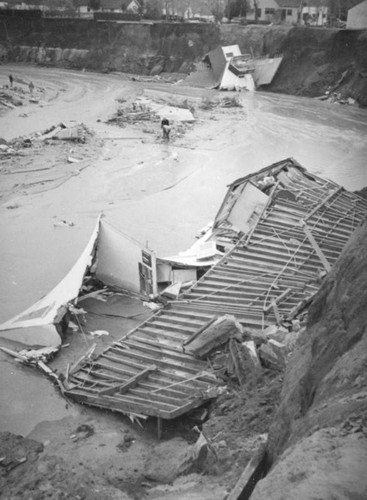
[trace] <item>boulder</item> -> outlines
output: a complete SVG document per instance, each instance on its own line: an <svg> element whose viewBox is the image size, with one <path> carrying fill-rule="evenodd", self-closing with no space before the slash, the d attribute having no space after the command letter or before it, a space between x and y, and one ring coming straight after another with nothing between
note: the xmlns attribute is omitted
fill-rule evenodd
<svg viewBox="0 0 367 500"><path fill-rule="evenodd" d="M241 341L243 332L241 324L237 321L235 317L230 315L226 315L217 319L211 324L197 335L193 340L189 341L185 347L185 352L189 353L198 358L204 358L214 349L228 342L230 338L236 338Z"/></svg>
<svg viewBox="0 0 367 500"><path fill-rule="evenodd" d="M263 365L266 367L278 370L282 370L284 367L284 363L280 360L278 355L277 355L273 349L273 348L269 342L268 344L264 344L259 348L258 353Z"/></svg>

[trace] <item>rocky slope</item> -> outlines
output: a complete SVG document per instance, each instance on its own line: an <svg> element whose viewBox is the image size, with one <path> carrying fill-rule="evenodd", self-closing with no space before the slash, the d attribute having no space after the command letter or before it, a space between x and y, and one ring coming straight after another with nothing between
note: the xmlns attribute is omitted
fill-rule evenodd
<svg viewBox="0 0 367 500"><path fill-rule="evenodd" d="M360 499L367 497L367 477L365 473L365 466L367 459L367 379L366 375L367 357L367 262L366 258L367 228L367 224L358 229L333 270L325 280L312 305L309 314L308 327L292 357L285 376L280 405L270 431L268 449L273 466L268 475L258 483L251 498L255 500L269 499L290 500L296 498L309 499L319 498L324 500L353 498Z"/></svg>

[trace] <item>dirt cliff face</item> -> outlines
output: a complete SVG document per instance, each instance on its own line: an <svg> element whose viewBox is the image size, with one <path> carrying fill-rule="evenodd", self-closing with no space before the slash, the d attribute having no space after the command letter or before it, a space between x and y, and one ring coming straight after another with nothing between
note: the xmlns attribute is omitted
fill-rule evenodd
<svg viewBox="0 0 367 500"><path fill-rule="evenodd" d="M92 20L9 17L1 14L0 21L6 29L0 30L0 58L4 61L30 62L36 64L103 71L117 71L139 74L158 74L162 71L188 73L193 69L193 62L198 62L211 50L220 44L227 45L238 44L243 53L252 53L256 56L283 54L284 59L272 84L265 89L274 92L314 97L323 95L325 91L336 92L339 100L352 97L362 106L367 106L367 30L348 31L331 29L279 26L256 26L173 23L137 24L106 22L96 22Z"/></svg>
<svg viewBox="0 0 367 500"><path fill-rule="evenodd" d="M309 314L308 328L302 337L287 369L281 396L281 402L269 436L269 453L274 465L267 477L259 482L251 498L257 500L267 498L271 499L318 498L326 499L367 498L367 477L364 470L367 457L367 378L366 374L367 358L367 262L366 258L367 224L358 229L334 268L325 280L312 305Z"/></svg>
<svg viewBox="0 0 367 500"><path fill-rule="evenodd" d="M199 59L208 51L219 44L219 32L215 25L173 24L162 23L156 24L121 24L110 22L95 22L90 20L64 19L1 18L7 29L0 33L0 43L3 47L3 60L22 62L31 62L43 65L90 69L100 71L119 71L140 74L158 73L162 71L173 72L187 72L194 61Z"/></svg>

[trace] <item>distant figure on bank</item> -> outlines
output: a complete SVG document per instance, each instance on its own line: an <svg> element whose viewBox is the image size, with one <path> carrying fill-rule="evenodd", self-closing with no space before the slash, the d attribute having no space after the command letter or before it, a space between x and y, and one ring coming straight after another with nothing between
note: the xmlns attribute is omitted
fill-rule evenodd
<svg viewBox="0 0 367 500"><path fill-rule="evenodd" d="M28 85L30 93L32 94L34 90L34 85L32 81L30 81L30 83Z"/></svg>
<svg viewBox="0 0 367 500"><path fill-rule="evenodd" d="M163 133L163 139L169 140L171 129L169 122L170 121L166 118L163 118L161 122L161 126Z"/></svg>
<svg viewBox="0 0 367 500"><path fill-rule="evenodd" d="M10 73L9 78L9 79L10 87L14 86L13 85L13 77Z"/></svg>

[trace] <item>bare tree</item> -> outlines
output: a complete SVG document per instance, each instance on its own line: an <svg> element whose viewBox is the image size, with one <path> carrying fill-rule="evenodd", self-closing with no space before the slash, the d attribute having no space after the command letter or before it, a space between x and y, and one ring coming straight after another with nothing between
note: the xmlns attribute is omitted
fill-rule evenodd
<svg viewBox="0 0 367 500"><path fill-rule="evenodd" d="M224 16L225 9L223 0L207 0L206 3L211 13L214 17L216 22L221 22Z"/></svg>

